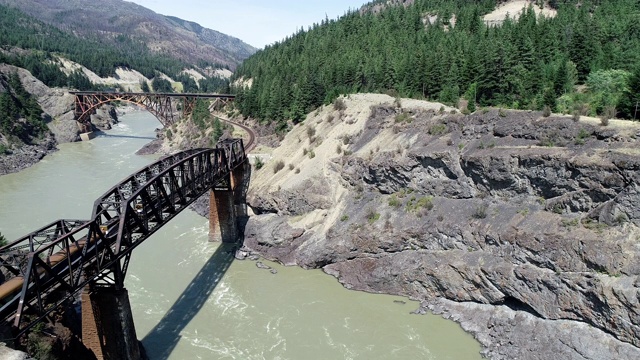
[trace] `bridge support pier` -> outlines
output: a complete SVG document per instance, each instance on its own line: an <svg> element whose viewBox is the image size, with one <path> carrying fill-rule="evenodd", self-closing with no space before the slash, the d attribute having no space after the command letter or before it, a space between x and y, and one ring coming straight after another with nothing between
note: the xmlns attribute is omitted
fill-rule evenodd
<svg viewBox="0 0 640 360"><path fill-rule="evenodd" d="M135 360L141 360L139 345L135 330L127 289L118 290L114 288L95 288L90 290L85 289L82 295L82 340L85 346L94 353L98 360L118 360L122 359Z"/></svg>
<svg viewBox="0 0 640 360"><path fill-rule="evenodd" d="M246 192L248 185L245 168L249 165L245 165L239 166L231 172L229 180L229 189L221 190L214 189L210 191L210 212L209 216L210 226L210 241L215 242L232 243L236 243L239 237L238 222L238 218L247 216L246 199Z"/></svg>
<svg viewBox="0 0 640 360"><path fill-rule="evenodd" d="M210 227L209 237L212 242L235 243L238 237L237 222L234 200L234 194L232 190L216 190L214 189L210 191L210 211L209 215Z"/></svg>

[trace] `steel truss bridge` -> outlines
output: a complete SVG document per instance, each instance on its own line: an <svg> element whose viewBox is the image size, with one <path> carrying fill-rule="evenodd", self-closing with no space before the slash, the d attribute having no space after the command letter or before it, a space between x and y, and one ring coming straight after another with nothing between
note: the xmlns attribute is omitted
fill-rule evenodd
<svg viewBox="0 0 640 360"><path fill-rule="evenodd" d="M6 280L0 286L0 319L13 326L15 333L20 335L37 323L43 320L57 308L74 297L83 287L91 282L93 286L122 289L125 275L134 249L194 201L211 189L231 190L233 171L247 165L244 145L241 139L232 139L219 142L216 148L187 150L164 158L138 171L116 185L95 201L91 220L58 220L0 248L0 268Z"/></svg>
<svg viewBox="0 0 640 360"><path fill-rule="evenodd" d="M74 105L74 111L75 119L83 129L83 132L88 132L90 121L90 115L95 114L97 108L105 104L116 101L120 101L132 103L144 108L151 113L166 127L170 126L178 120L180 116L176 117L176 113L182 113L182 117L187 117L193 112L197 99L211 99L215 100L211 107L220 107L225 105L236 98L234 95L219 94L177 93L141 93L109 92L73 91L69 93L75 96Z"/></svg>

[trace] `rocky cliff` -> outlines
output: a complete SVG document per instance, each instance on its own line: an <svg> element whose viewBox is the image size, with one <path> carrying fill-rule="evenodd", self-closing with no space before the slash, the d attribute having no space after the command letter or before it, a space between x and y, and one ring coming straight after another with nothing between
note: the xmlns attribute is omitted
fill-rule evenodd
<svg viewBox="0 0 640 360"><path fill-rule="evenodd" d="M272 160L253 175L248 204L256 214L249 219L245 235L245 248L282 263L310 268L322 268L350 289L405 295L423 301L423 311L432 310L457 321L483 344L485 355L492 359L614 359L640 358L640 228L638 124L614 120L602 127L599 120L555 115L543 117L541 113L485 109L466 116L442 105L412 100L398 100L382 95L353 95L315 112L286 136L282 144L271 153Z"/></svg>
<svg viewBox="0 0 640 360"><path fill-rule="evenodd" d="M27 70L6 64L0 64L0 78L8 77L11 73L17 73L25 90L34 97L43 111L42 116L48 129L43 136L33 138L29 143L17 138L12 138L0 130L0 144L8 149L7 153L0 154L0 175L16 172L26 168L36 163L49 153L55 151L58 143L74 142L79 140L79 129L73 115L73 96L64 89L49 88L36 78ZM96 114L91 116L91 121L97 130L109 129L111 124L117 121L117 114L111 105L101 107ZM0 83L0 93L12 90Z"/></svg>

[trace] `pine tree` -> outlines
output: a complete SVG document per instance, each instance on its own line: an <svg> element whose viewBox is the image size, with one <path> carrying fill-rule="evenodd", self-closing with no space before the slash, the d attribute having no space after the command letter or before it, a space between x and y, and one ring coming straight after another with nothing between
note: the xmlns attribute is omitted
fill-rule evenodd
<svg viewBox="0 0 640 360"><path fill-rule="evenodd" d="M627 87L622 95L618 105L621 116L628 119L640 120L640 66L638 66L630 76Z"/></svg>

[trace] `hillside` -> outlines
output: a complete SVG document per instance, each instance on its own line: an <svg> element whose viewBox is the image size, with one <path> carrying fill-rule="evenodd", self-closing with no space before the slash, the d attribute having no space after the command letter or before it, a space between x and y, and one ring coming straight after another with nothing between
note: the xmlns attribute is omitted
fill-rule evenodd
<svg viewBox="0 0 640 360"><path fill-rule="evenodd" d="M192 64L205 63L222 65L233 69L243 60L255 52L254 48L240 40L201 26L197 24L172 17L163 16L136 4L120 0L110 0L100 1L99 5L89 0L0 0L0 4L8 5L17 8L34 17L61 29L89 39L99 38L117 45L120 36L129 36L146 44L149 49L157 53L167 54L174 58Z"/></svg>
<svg viewBox="0 0 640 360"><path fill-rule="evenodd" d="M236 255L241 258L256 254L289 265L323 269L350 289L407 296L422 301L422 312L432 310L458 322L484 346L483 355L492 360L531 359L640 359L640 310L639 258L640 212L638 136L639 124L615 119L606 128L593 118L552 115L544 118L542 112L488 109L467 116L443 104L376 94L357 94L340 98L308 115L300 125L294 126L277 147L260 146L255 153L266 163L259 169L254 166L247 201L253 211L246 226L243 250Z"/></svg>
<svg viewBox="0 0 640 360"><path fill-rule="evenodd" d="M368 11L352 12L337 20L323 21L307 31L300 31L281 43L266 48L245 61L236 71L234 80L252 80L252 87L238 87L239 104L244 115L277 124L279 129L286 130L288 121L300 122L307 112L332 101L341 94L364 92L386 93L395 96L434 100L463 109L469 104L469 111L474 112L478 106L497 106L506 108L555 111L582 115L633 118L630 104L636 102L638 95L629 90L631 75L640 76L640 24L637 20L637 0L612 1L578 0L535 2L512 1L416 0L390 2L401 6L391 6L384 2L376 2L367 6ZM546 4L542 11L537 7L542 3ZM523 4L530 5L523 11Z"/></svg>

